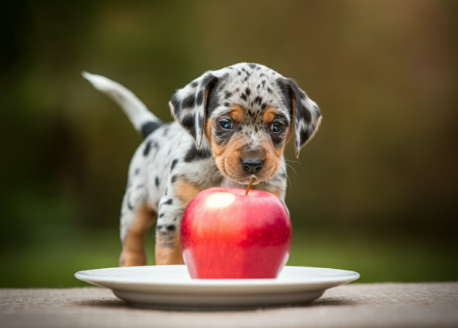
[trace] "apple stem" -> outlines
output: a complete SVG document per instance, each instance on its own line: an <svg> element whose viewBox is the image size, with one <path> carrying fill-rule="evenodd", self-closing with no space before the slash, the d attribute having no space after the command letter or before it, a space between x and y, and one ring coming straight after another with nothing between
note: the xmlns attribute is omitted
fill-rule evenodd
<svg viewBox="0 0 458 328"><path fill-rule="evenodd" d="M255 177L252 177L249 184L248 185L246 192L245 196L246 195L247 196L251 188L254 181L255 181Z"/></svg>

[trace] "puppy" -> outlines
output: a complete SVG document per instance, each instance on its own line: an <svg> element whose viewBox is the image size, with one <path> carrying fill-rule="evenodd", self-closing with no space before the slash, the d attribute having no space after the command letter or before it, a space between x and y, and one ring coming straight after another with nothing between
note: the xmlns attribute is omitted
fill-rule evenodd
<svg viewBox="0 0 458 328"><path fill-rule="evenodd" d="M284 202L287 183L286 166L283 154L286 143L294 132L296 157L307 141L311 139L320 125L321 115L318 107L295 82L260 64L240 63L220 70L207 72L174 94L169 105L176 122L164 124L150 112L136 96L124 87L104 77L87 73L83 74L97 89L107 94L121 106L136 128L145 138L133 157L129 168L127 189L122 203L120 232L123 248L120 258L120 266L146 265L145 240L148 229L157 219L155 256L157 265L183 264L179 233L182 216L187 204L202 190L213 187L244 188L254 176L253 188L273 193Z"/></svg>

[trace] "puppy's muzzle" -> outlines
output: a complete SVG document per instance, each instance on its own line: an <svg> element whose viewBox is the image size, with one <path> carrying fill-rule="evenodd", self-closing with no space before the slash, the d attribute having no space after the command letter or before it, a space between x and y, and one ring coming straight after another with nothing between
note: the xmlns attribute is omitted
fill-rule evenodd
<svg viewBox="0 0 458 328"><path fill-rule="evenodd" d="M253 174L257 173L262 169L263 165L263 161L262 159L244 158L246 159L242 159L242 165L243 169L246 173Z"/></svg>

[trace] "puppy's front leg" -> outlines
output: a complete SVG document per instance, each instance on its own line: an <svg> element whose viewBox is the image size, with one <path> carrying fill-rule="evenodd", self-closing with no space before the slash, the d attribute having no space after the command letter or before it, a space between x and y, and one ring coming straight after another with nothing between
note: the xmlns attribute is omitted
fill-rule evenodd
<svg viewBox="0 0 458 328"><path fill-rule="evenodd" d="M195 185L187 181L185 176L176 177L172 176L169 182L167 189L169 193L163 196L159 204L159 216L157 221L156 236L156 265L180 264L184 264L182 253L180 238L180 229L182 217L185 209L191 200L202 190Z"/></svg>
<svg viewBox="0 0 458 328"><path fill-rule="evenodd" d="M146 265L147 261L145 246L145 242L148 229L153 224L156 217L156 212L148 202L145 203L137 207L135 210L123 215L121 220L123 249L120 258L120 266L137 266Z"/></svg>
<svg viewBox="0 0 458 328"><path fill-rule="evenodd" d="M180 238L180 225L183 213L180 200L176 197L164 196L161 199L159 207L159 215L156 228L156 246L155 251L156 261L156 265L184 264L181 247Z"/></svg>

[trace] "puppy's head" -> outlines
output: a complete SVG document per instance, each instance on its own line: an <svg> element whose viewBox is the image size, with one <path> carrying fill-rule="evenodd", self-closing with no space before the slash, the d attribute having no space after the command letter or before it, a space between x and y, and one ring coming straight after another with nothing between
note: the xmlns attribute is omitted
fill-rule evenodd
<svg viewBox="0 0 458 328"><path fill-rule="evenodd" d="M297 157L300 150L318 129L321 118L318 106L299 88L294 80L286 78L263 65L242 63L216 71L209 71L175 93L170 104L173 115L182 126L194 139L198 149L201 145L203 138L207 139L218 168L225 176L242 184L248 184L251 178L256 177L255 183L272 179L280 169L281 159L285 146L293 130L295 137L295 151Z"/></svg>

